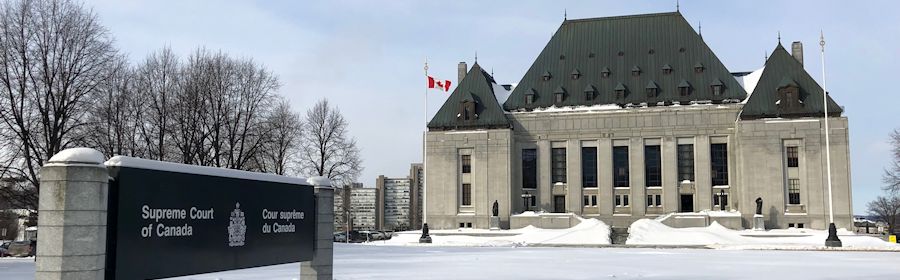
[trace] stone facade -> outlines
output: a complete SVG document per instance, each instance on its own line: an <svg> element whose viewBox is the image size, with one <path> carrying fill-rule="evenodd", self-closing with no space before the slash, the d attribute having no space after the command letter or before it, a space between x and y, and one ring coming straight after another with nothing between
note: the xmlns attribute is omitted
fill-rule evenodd
<svg viewBox="0 0 900 280"><path fill-rule="evenodd" d="M722 209L714 203L723 190L728 196L726 209L742 212L744 228L749 228L757 197L763 197L767 228L786 228L789 223L817 229L826 229L828 220L827 189L824 184L824 146L823 123L821 117L786 120L737 120L742 104L709 104L625 109L589 112L533 112L507 113L513 128L466 131L432 131L428 133L427 211L429 227L441 229L463 227L488 228L492 201L497 200L500 206L501 225L508 228L510 215L529 210L554 211L554 196L565 196L565 212L601 220L616 227L627 227L633 221L679 211L680 195L692 195L693 212ZM830 120L835 221L838 227L851 228L851 217L848 130L846 117L835 117ZM785 151L786 142L799 147L800 205L788 205L787 174ZM710 143L727 145L728 184L713 186L711 176ZM644 149L645 145L660 145L662 186L647 186L645 179ZM612 146L628 146L629 188L613 187ZM694 144L694 182L677 181L676 148L678 144ZM581 147L597 147L597 188L582 188ZM522 149L537 149L537 189L522 189ZM566 184L551 183L551 148L566 148ZM461 204L463 183L471 184L471 204ZM629 194L629 207L615 207L615 194ZM662 205L647 207L647 194L661 194ZM461 173L461 155L470 155L471 173ZM535 207L526 206L521 196L525 191L536 197ZM596 195L597 205L584 205L584 195Z"/></svg>

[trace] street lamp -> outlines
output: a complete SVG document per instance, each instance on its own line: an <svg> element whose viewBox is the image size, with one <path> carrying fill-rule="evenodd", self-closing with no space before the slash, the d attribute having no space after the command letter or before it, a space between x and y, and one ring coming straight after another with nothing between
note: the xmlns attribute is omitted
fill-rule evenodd
<svg viewBox="0 0 900 280"><path fill-rule="evenodd" d="M524 192L526 193L521 194L521 196L523 200L523 206L524 206L526 210L524 211L530 211L529 201L534 197L533 195L526 191Z"/></svg>

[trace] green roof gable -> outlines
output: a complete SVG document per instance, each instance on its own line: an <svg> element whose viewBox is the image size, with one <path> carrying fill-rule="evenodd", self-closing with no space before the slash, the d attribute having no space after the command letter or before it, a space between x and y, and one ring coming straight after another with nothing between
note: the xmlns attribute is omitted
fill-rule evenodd
<svg viewBox="0 0 900 280"><path fill-rule="evenodd" d="M823 89L819 85L804 69L802 64L789 54L780 43L779 43L766 62L762 73L757 84L742 110L740 119L752 119L781 117L785 118L802 117L820 117L824 115ZM778 90L790 86L799 88L799 107L787 109L779 106L780 102ZM830 116L840 116L843 110L829 95L828 100L828 110Z"/></svg>
<svg viewBox="0 0 900 280"><path fill-rule="evenodd" d="M432 119L428 124L429 130L471 129L483 128L508 128L510 125L493 91L494 79L479 66L476 62L450 95ZM467 100L475 102L474 113L474 119L466 120L460 118L462 103Z"/></svg>
<svg viewBox="0 0 900 280"><path fill-rule="evenodd" d="M565 20L549 41L503 105L506 111L529 110L542 107L605 104L617 104L668 101L688 102L697 100L732 101L743 100L748 95L726 68L683 17L680 13L667 13L574 20ZM595 99L576 96L565 98L559 105L552 94L556 88L577 89L586 88L591 84L597 91ZM615 100L615 88L643 89L652 80L659 88L658 96L652 98L642 92L627 95L623 100ZM695 87L688 96L680 96L677 86L683 79ZM710 86L717 80L724 84L722 94L714 95ZM526 104L525 93L535 92L534 102ZM565 75L577 69L579 76ZM697 65L702 66L700 71L694 70Z"/></svg>

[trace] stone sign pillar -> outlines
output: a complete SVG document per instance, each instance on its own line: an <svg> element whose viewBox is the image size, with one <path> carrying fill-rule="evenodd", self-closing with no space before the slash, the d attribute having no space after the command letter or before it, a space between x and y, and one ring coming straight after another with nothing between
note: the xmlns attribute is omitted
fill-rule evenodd
<svg viewBox="0 0 900 280"><path fill-rule="evenodd" d="M309 178L307 182L315 187L316 201L316 238L314 247L313 258L311 261L301 262L301 280L329 280L333 278L333 249L334 215L333 209L334 199L334 190L329 179L322 177Z"/></svg>
<svg viewBox="0 0 900 280"><path fill-rule="evenodd" d="M37 250L35 279L104 279L106 241L108 186L108 171L103 164L105 156L97 150L86 148L71 148L54 155L40 171L39 217L38 222L39 234Z"/></svg>

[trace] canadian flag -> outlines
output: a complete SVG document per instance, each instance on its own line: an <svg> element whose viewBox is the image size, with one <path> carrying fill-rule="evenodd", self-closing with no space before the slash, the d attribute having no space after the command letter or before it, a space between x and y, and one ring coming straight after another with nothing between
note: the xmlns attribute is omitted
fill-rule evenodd
<svg viewBox="0 0 900 280"><path fill-rule="evenodd" d="M428 85L427 85L429 89L433 89L435 88L448 92L451 85L451 81L449 80L438 80L431 76L427 76L428 81Z"/></svg>

